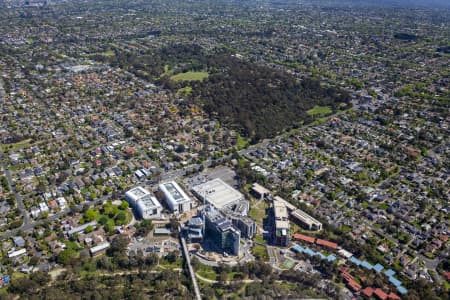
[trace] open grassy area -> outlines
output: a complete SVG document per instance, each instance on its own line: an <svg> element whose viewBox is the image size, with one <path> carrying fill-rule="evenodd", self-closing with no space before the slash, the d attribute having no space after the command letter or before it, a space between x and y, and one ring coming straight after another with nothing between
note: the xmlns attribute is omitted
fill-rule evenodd
<svg viewBox="0 0 450 300"><path fill-rule="evenodd" d="M218 275L211 266L203 265L205 264L200 264L199 269L195 272L202 277L212 280L217 280Z"/></svg>
<svg viewBox="0 0 450 300"><path fill-rule="evenodd" d="M109 49L110 50L107 50L103 52L98 52L93 54L89 54L90 57L97 56L95 55L106 57L111 57L115 56L115 55L114 51L113 51Z"/></svg>
<svg viewBox="0 0 450 300"><path fill-rule="evenodd" d="M291 259L287 259L283 262L282 267L286 269L290 269L295 265L294 261L290 260Z"/></svg>
<svg viewBox="0 0 450 300"><path fill-rule="evenodd" d="M331 107L327 106L318 106L316 105L315 107L307 111L307 114L311 116L321 116L328 115L332 113L332 111Z"/></svg>
<svg viewBox="0 0 450 300"><path fill-rule="evenodd" d="M255 257L260 259L264 261L268 261L269 259L268 251L267 250L266 246L262 246L262 245L255 244L253 248L252 249L252 253Z"/></svg>
<svg viewBox="0 0 450 300"><path fill-rule="evenodd" d="M249 143L248 139L247 139L243 137L239 134L238 133L237 138L236 144L237 150L241 150L247 147Z"/></svg>
<svg viewBox="0 0 450 300"><path fill-rule="evenodd" d="M259 225L262 226L263 222L263 220L266 216L266 209L268 208L268 204L266 201L262 200L257 202L253 201L252 202L250 206L249 216Z"/></svg>
<svg viewBox="0 0 450 300"><path fill-rule="evenodd" d="M180 73L172 76L169 78L174 81L200 81L206 78L208 78L209 74L206 72L188 72L184 73Z"/></svg>
<svg viewBox="0 0 450 300"><path fill-rule="evenodd" d="M28 147L30 146L31 139L28 139L20 142L9 144L1 144L0 146L0 150L12 149L16 149Z"/></svg>
<svg viewBox="0 0 450 300"><path fill-rule="evenodd" d="M177 91L177 94L180 96L189 96L192 92L192 87L188 86L185 87L181 88Z"/></svg>
<svg viewBox="0 0 450 300"><path fill-rule="evenodd" d="M263 244L266 244L266 241L264 240L262 235L260 234L256 234L254 240L255 242Z"/></svg>
<svg viewBox="0 0 450 300"><path fill-rule="evenodd" d="M450 283L448 281L444 280L444 287L447 292L450 291Z"/></svg>
<svg viewBox="0 0 450 300"><path fill-rule="evenodd" d="M159 267L161 267L163 269L169 269L174 270L172 269L182 268L183 260L182 258L177 258L174 262L170 263L168 260L164 259L160 259L159 262Z"/></svg>

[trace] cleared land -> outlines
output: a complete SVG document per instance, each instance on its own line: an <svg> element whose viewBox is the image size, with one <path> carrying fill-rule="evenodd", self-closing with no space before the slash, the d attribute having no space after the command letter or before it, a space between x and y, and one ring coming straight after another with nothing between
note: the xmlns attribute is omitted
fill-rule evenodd
<svg viewBox="0 0 450 300"><path fill-rule="evenodd" d="M311 109L307 111L307 114L311 116L314 116L327 115L332 113L332 111L331 107L327 106L318 106L316 105Z"/></svg>
<svg viewBox="0 0 450 300"><path fill-rule="evenodd" d="M184 73L180 73L172 76L169 78L174 81L201 81L204 79L209 77L209 74L206 72L188 72Z"/></svg>

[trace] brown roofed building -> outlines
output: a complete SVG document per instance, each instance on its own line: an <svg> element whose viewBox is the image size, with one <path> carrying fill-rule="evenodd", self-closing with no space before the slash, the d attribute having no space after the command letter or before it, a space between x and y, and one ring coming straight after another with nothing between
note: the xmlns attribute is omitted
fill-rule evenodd
<svg viewBox="0 0 450 300"><path fill-rule="evenodd" d="M315 238L313 237L308 236L297 233L293 235L293 237L294 239L303 241L309 243L313 244L315 242Z"/></svg>
<svg viewBox="0 0 450 300"><path fill-rule="evenodd" d="M388 298L388 294L387 294L382 290L379 288L378 288L374 290L374 294L378 299L382 300L386 300Z"/></svg>
<svg viewBox="0 0 450 300"><path fill-rule="evenodd" d="M319 245L327 247L332 249L335 250L338 248L338 244L333 242L327 241L328 240L317 239L316 242L317 245Z"/></svg>

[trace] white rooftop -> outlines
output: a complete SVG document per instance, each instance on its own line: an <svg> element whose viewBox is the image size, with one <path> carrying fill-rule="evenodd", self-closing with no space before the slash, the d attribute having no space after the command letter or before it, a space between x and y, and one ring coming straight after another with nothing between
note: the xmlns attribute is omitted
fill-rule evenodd
<svg viewBox="0 0 450 300"><path fill-rule="evenodd" d="M229 185L219 178L217 178L204 183L193 187L194 194L195 192L203 201L206 197L206 202L211 204L218 209L222 209L227 206L234 204L236 204L244 199L244 195Z"/></svg>
<svg viewBox="0 0 450 300"><path fill-rule="evenodd" d="M170 201L172 204L177 205L182 203L192 201L175 181L172 181L170 182L163 183L159 185L160 190L164 193L168 201Z"/></svg>
<svg viewBox="0 0 450 300"><path fill-rule="evenodd" d="M132 189L125 193L125 196L135 200L135 201L147 195L150 195L150 192L143 188L139 186Z"/></svg>

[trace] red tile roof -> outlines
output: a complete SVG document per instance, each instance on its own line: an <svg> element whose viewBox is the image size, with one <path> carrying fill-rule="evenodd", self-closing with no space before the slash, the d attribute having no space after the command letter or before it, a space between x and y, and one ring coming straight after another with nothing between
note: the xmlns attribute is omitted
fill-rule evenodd
<svg viewBox="0 0 450 300"><path fill-rule="evenodd" d="M376 290L375 288L374 294L381 300L385 300L389 297L388 296L384 291L379 288L377 288Z"/></svg>
<svg viewBox="0 0 450 300"><path fill-rule="evenodd" d="M316 241L317 246L318 245L320 245L325 246L332 249L337 249L338 245L337 243L331 242L326 240L318 239Z"/></svg>
<svg viewBox="0 0 450 300"><path fill-rule="evenodd" d="M312 237L296 233L296 234L293 235L294 240L295 239L304 241L310 243L314 243L315 239L316 238Z"/></svg>
<svg viewBox="0 0 450 300"><path fill-rule="evenodd" d="M368 297L371 297L374 291L375 290L371 287L367 287L361 292Z"/></svg>
<svg viewBox="0 0 450 300"><path fill-rule="evenodd" d="M389 299L396 300L401 300L401 298L396 294L392 292L388 295Z"/></svg>
<svg viewBox="0 0 450 300"><path fill-rule="evenodd" d="M352 280L354 279L353 276L345 272L343 273L342 274L343 278L348 281L348 280Z"/></svg>
<svg viewBox="0 0 450 300"><path fill-rule="evenodd" d="M444 272L444 275L448 282L449 280L450 282L450 272L446 271L448 272Z"/></svg>
<svg viewBox="0 0 450 300"><path fill-rule="evenodd" d="M361 289L361 285L360 285L356 282L353 280L349 280L348 282L348 286L353 290L356 292L360 291Z"/></svg>

